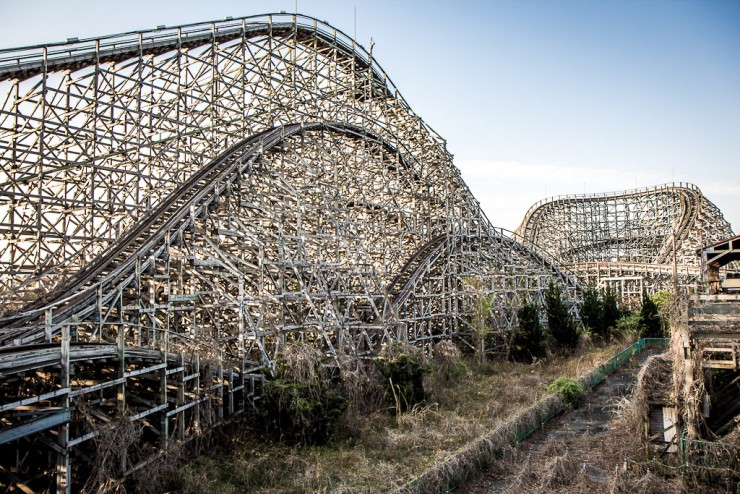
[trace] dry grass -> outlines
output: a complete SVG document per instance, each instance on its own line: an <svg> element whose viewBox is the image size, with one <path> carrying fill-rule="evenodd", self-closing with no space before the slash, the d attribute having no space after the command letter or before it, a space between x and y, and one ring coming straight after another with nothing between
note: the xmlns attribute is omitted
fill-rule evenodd
<svg viewBox="0 0 740 494"><path fill-rule="evenodd" d="M122 477L130 455L139 443L142 431L140 426L132 422L126 415L111 422L108 427L103 427L95 438L96 452L93 461L92 475L88 479L81 491L87 493L120 492L125 492L123 486L119 484L118 479Z"/></svg>
<svg viewBox="0 0 740 494"><path fill-rule="evenodd" d="M536 454L525 453L515 449L508 450L505 456L494 465L493 475L497 478L497 490L506 493L587 493L600 492L612 494L642 493L659 494L732 492L719 487L699 484L678 474L678 466L652 460L647 453L641 450L642 446L629 429L633 424L628 410L626 422L612 421L610 434L606 436L585 435L569 437L560 441L550 441ZM624 424L628 424L628 429L623 429ZM640 458L637 462L631 458Z"/></svg>
<svg viewBox="0 0 740 494"><path fill-rule="evenodd" d="M649 357L637 375L637 387L630 398L622 398L616 404L615 414L609 422L609 433L605 435L568 435L544 442L539 450L531 452L518 448L509 448L487 471L488 482L493 481L497 492L510 493L604 493L612 494L643 493L647 494L708 493L736 492L727 475L707 477L706 472L680 465L680 458L675 455L661 456L658 451L641 440L648 398L665 388L671 389L670 354L662 354ZM483 492L479 485L463 486L461 493Z"/></svg>
<svg viewBox="0 0 740 494"><path fill-rule="evenodd" d="M626 343L621 342L600 348L581 348L575 356L544 361L531 365L492 361L482 365L471 360L461 367L455 348L439 343L432 353L432 366L455 379L446 378L437 371L429 377L427 402L396 419L388 410L374 408L357 397L343 420L340 435L329 445L312 447L294 447L268 442L255 433L244 430L221 454L200 458L179 472L171 488L178 491L227 493L236 492L386 492L402 486L429 468L459 454L461 449L498 429L500 435L506 432L506 420L527 408L548 394L547 385L558 376L582 374L623 348ZM354 380L373 396L374 384L356 370L342 370L344 379ZM489 437L488 443L477 444L474 448L499 448Z"/></svg>

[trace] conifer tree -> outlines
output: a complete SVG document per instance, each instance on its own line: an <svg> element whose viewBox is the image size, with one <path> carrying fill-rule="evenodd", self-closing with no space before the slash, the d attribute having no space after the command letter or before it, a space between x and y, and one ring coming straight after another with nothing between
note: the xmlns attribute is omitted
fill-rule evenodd
<svg viewBox="0 0 740 494"><path fill-rule="evenodd" d="M663 336L661 321L657 306L651 297L647 294L646 290L643 290L642 304L640 314L640 320L639 325L641 329L642 337L655 338Z"/></svg>
<svg viewBox="0 0 740 494"><path fill-rule="evenodd" d="M545 293L546 309L548 320L548 328L557 349L563 349L567 351L571 351L577 346L579 335L578 330L572 316L562 300L560 287L551 281L550 282L548 289Z"/></svg>
<svg viewBox="0 0 740 494"><path fill-rule="evenodd" d="M544 357L546 350L545 343L546 335L544 330L540 321L539 309L536 305L529 302L517 310L518 326L512 337L510 353L512 359L522 362L531 362L535 359Z"/></svg>
<svg viewBox="0 0 740 494"><path fill-rule="evenodd" d="M583 297L583 301L580 312L582 323L587 330L599 337L604 337L607 333L604 323L604 306L597 291L592 285L584 290Z"/></svg>
<svg viewBox="0 0 740 494"><path fill-rule="evenodd" d="M617 322L621 316L617 303L616 296L608 284L603 295L604 319L604 324L605 328L617 328Z"/></svg>

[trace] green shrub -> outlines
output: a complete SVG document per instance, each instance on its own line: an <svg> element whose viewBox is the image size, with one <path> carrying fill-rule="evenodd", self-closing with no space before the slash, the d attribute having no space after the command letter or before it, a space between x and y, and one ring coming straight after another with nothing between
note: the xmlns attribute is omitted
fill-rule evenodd
<svg viewBox="0 0 740 494"><path fill-rule="evenodd" d="M651 299L655 302L660 318L663 336L668 337L670 334L670 326L669 322L675 301L675 297L672 292L665 290L661 290L652 295Z"/></svg>
<svg viewBox="0 0 740 494"><path fill-rule="evenodd" d="M546 348L545 344L546 336L545 332L541 324L539 310L537 306L531 303L527 303L517 311L518 326L513 333L510 349L510 355L513 360L523 362L531 362L535 359L543 358L546 353Z"/></svg>
<svg viewBox="0 0 740 494"><path fill-rule="evenodd" d="M574 379L562 376L549 385L548 390L553 393L561 393L563 401L566 405L572 406L576 405L584 390L580 383Z"/></svg>
<svg viewBox="0 0 740 494"><path fill-rule="evenodd" d="M621 334L626 336L630 335L639 336L640 330L640 313L636 311L628 311L623 313L616 323L616 330Z"/></svg>
<svg viewBox="0 0 740 494"><path fill-rule="evenodd" d="M320 351L310 345L294 343L285 347L274 373L267 372L262 395L261 418L264 430L279 440L292 443L313 444L323 444L328 440L339 418L348 407L348 400L332 386L331 381L322 368L323 355Z"/></svg>
<svg viewBox="0 0 740 494"><path fill-rule="evenodd" d="M347 400L340 394L330 390L324 382L294 382L279 378L266 381L263 394L263 404L265 429L278 440L313 445L326 443L330 436L338 419L347 408Z"/></svg>
<svg viewBox="0 0 740 494"><path fill-rule="evenodd" d="M387 383L389 391L388 397L393 400L397 413L409 410L416 404L424 401L425 397L423 382L424 375L431 372L430 366L424 363L422 355L414 355L407 353L400 353L390 358L379 357L376 361L378 369L385 379Z"/></svg>

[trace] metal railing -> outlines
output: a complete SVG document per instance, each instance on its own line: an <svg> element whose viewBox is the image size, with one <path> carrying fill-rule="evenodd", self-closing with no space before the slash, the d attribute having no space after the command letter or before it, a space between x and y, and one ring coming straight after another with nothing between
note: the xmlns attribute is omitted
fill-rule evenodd
<svg viewBox="0 0 740 494"><path fill-rule="evenodd" d="M694 467L714 469L723 469L727 468L736 472L740 471L740 444L734 444L722 442L717 442L698 439L689 439L685 430L679 440L679 450L682 465L688 467Z"/></svg>

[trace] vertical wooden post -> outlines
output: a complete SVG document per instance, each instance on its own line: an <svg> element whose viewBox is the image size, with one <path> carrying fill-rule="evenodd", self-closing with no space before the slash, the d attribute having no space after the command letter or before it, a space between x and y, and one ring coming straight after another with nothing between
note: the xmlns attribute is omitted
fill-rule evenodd
<svg viewBox="0 0 740 494"><path fill-rule="evenodd" d="M70 494L71 477L68 444L69 438L69 425L65 423L59 427L57 442L60 449L57 454L56 477L56 490L57 494ZM62 330L61 355L61 382L60 384L62 389L69 388L70 384L70 360L69 356L70 338L69 325L63 325ZM70 407L70 400L68 392L63 395L63 408L68 411Z"/></svg>
<svg viewBox="0 0 740 494"><path fill-rule="evenodd" d="M124 378L126 366L125 363L125 327L121 324L118 328L117 349L117 353L119 361L118 372L118 378ZM126 404L125 402L126 386L125 380L118 387L117 399L118 405L118 411L120 416L124 415Z"/></svg>
<svg viewBox="0 0 740 494"><path fill-rule="evenodd" d="M228 373L228 415L230 419L234 413L234 390L233 392L234 384L234 373L232 368L230 366Z"/></svg>
<svg viewBox="0 0 740 494"><path fill-rule="evenodd" d="M196 401L194 408L194 429L197 433L201 431L200 410L201 386L200 366L200 362L199 353L195 352L195 367L194 371L195 377L195 389L194 398Z"/></svg>
<svg viewBox="0 0 740 494"><path fill-rule="evenodd" d="M51 343L52 339L52 308L47 308L44 313L45 327L45 335L47 343Z"/></svg>
<svg viewBox="0 0 740 494"><path fill-rule="evenodd" d="M179 382L177 384L177 397L176 406L179 407L185 403L185 384L186 368L182 351L179 355L179 365L181 369ZM181 411L176 414L177 420L177 434L178 440L183 441L185 438L185 420L184 411Z"/></svg>
<svg viewBox="0 0 740 494"><path fill-rule="evenodd" d="M224 418L224 379L223 362L222 357L223 356L219 355L218 364L218 380L219 384L218 393L219 400L217 412L218 421L219 423L223 422Z"/></svg>
<svg viewBox="0 0 740 494"><path fill-rule="evenodd" d="M678 285L677 262L677 257L676 234L676 230L674 227L672 230L672 271L674 295L676 298L678 295Z"/></svg>
<svg viewBox="0 0 740 494"><path fill-rule="evenodd" d="M161 447L166 452L168 448L169 440L169 420L167 414L168 409L167 404L168 404L167 397L167 365L160 370L160 405L165 406L161 412L160 433L161 431ZM167 354L165 351L161 351L160 356L162 363L167 364Z"/></svg>
<svg viewBox="0 0 740 494"><path fill-rule="evenodd" d="M103 338L103 321L102 298L102 287L99 285L96 289L96 315L98 319L98 326L97 330L98 336L98 342L102 344Z"/></svg>

